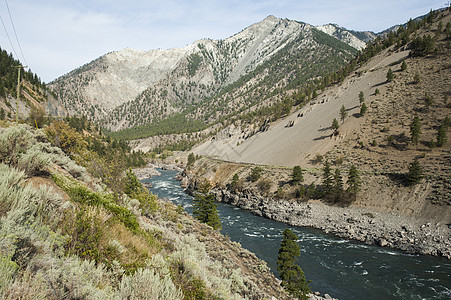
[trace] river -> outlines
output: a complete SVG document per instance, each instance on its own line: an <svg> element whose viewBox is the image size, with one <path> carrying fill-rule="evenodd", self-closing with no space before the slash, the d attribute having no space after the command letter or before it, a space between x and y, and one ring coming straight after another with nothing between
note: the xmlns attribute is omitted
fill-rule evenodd
<svg viewBox="0 0 451 300"><path fill-rule="evenodd" d="M298 263L303 270L307 279L312 281L310 285L312 291L327 293L333 297L343 299L451 299L451 260L429 256L410 255L396 250L369 245L339 238L331 234L327 234L317 229L305 227L295 227L279 222L257 216L249 212L224 203L218 203L218 210L222 224L221 232L232 240L240 243L245 248L255 253L260 259L265 260L273 272L277 275L276 259L282 236L282 231L289 226L298 236L301 253ZM184 193L177 180L173 178L177 172L171 171L159 170L163 175L144 180L152 184L151 192L182 206L188 213L192 214L192 197Z"/></svg>

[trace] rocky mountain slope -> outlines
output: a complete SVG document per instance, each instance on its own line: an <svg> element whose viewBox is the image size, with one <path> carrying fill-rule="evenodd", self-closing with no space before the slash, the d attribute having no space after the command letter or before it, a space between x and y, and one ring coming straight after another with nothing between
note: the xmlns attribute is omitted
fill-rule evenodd
<svg viewBox="0 0 451 300"><path fill-rule="evenodd" d="M451 108L449 101L451 81L450 31L451 15L449 10L435 13L416 23L410 23L407 29L398 29L399 40L364 63L340 84L327 89L318 95L317 99L300 108L296 108L285 118L270 124L263 130L244 123L237 123L226 128L204 143L193 149L194 154L210 156L229 161L266 165L272 184L267 192L274 199L283 194L285 198L296 199L294 190L283 183L289 180L289 170L274 176L272 165L290 167L300 165L306 171L305 184L321 185L323 164L327 160L345 175L353 164L360 172L363 184L361 194L350 206L354 208L364 208L379 212L398 214L411 218L418 228L429 222L434 222L439 231L449 232L451 210L450 153L451 146L449 133ZM406 182L406 175L415 159L420 163L424 177L417 185L409 186ZM419 122L420 132L416 142L412 132L416 118ZM233 172L217 181L223 183L230 182ZM331 126L335 117L339 121L339 127L336 131ZM340 111L343 106L346 115L342 121ZM368 109L362 114L363 102ZM249 138L248 131L256 132ZM359 98L360 91L363 97L362 104ZM396 38L394 33L387 40Z"/></svg>
<svg viewBox="0 0 451 300"><path fill-rule="evenodd" d="M282 53L286 56L300 55L308 63L329 63L329 69L340 65L348 59L354 48L346 48L342 45L332 42L319 34L313 26L303 23L269 16L265 19L224 40L200 40L183 48L164 50L153 50L146 52L127 49L107 54L92 62L57 79L49 85L58 96L69 112L75 114L86 114L91 120L101 120L105 127L115 130L144 124L172 113L185 111L192 104L216 96L220 90L238 81L241 77L254 71L272 58L276 59ZM358 48L371 36L364 35L363 43L358 36L342 28L327 32ZM322 74L308 70L302 70L308 66L300 64L295 68L297 61L288 72L293 75L285 77L284 81L290 80L295 73L304 73L308 71L311 78ZM278 81L283 86L283 79ZM270 64L278 64L276 60Z"/></svg>
<svg viewBox="0 0 451 300"><path fill-rule="evenodd" d="M316 28L332 36L333 36L347 44L359 50L365 48L367 43L373 41L378 35L374 33L369 31L362 32L358 32L346 29L336 24L327 24L325 25L317 26Z"/></svg>

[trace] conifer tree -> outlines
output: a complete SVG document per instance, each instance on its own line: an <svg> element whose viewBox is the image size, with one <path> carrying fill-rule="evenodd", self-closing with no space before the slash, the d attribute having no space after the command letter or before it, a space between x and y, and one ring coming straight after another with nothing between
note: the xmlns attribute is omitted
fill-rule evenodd
<svg viewBox="0 0 451 300"><path fill-rule="evenodd" d="M187 168L188 168L192 165L193 165L196 160L196 159L195 155L191 152L188 156L187 163Z"/></svg>
<svg viewBox="0 0 451 300"><path fill-rule="evenodd" d="M307 294L310 293L310 289L301 268L296 263L296 258L300 256L300 248L296 241L299 238L288 228L283 231L283 239L278 253L277 264L280 277L282 280L282 286L293 296L300 299L308 299Z"/></svg>
<svg viewBox="0 0 451 300"><path fill-rule="evenodd" d="M405 61L406 60L403 60L401 66L401 71L405 71L407 69L407 65Z"/></svg>
<svg viewBox="0 0 451 300"><path fill-rule="evenodd" d="M447 141L446 128L445 124L442 124L439 128L437 134L437 141L436 145L439 147L441 147L445 145Z"/></svg>
<svg viewBox="0 0 451 300"><path fill-rule="evenodd" d="M428 110L429 108L433 103L434 101L433 96L426 92L425 95L425 104L427 108Z"/></svg>
<svg viewBox="0 0 451 300"><path fill-rule="evenodd" d="M125 182L124 192L128 195L128 196L133 197L137 195L143 191L143 187L141 183L136 176L131 167L126 171Z"/></svg>
<svg viewBox="0 0 451 300"><path fill-rule="evenodd" d="M330 164L328 160L326 160L324 164L322 178L323 176L322 185L323 189L325 194L328 195L330 194L333 184L333 178L331 169Z"/></svg>
<svg viewBox="0 0 451 300"><path fill-rule="evenodd" d="M409 169L407 176L407 181L409 185L414 185L419 183L423 177L423 169L419 162L418 158L415 158L413 162L410 164Z"/></svg>
<svg viewBox="0 0 451 300"><path fill-rule="evenodd" d="M412 143L415 145L417 145L419 141L419 139L421 132L421 127L422 125L418 116L415 116L414 119L410 125L410 130Z"/></svg>
<svg viewBox="0 0 451 300"><path fill-rule="evenodd" d="M239 177L237 173L236 172L232 178L232 180L230 186L232 190L235 190L236 189L238 185Z"/></svg>
<svg viewBox="0 0 451 300"><path fill-rule="evenodd" d="M343 179L339 168L336 168L333 177L333 193L334 199L335 201L339 201L342 195L343 191Z"/></svg>
<svg viewBox="0 0 451 300"><path fill-rule="evenodd" d="M295 183L299 183L303 181L304 180L303 175L303 171L301 167L299 166L294 166L293 169L291 176L292 178L292 182Z"/></svg>
<svg viewBox="0 0 451 300"><path fill-rule="evenodd" d="M347 116L347 112L346 109L344 105L343 104L340 110L340 117L342 121L342 124Z"/></svg>
<svg viewBox="0 0 451 300"><path fill-rule="evenodd" d="M394 76L393 72L391 68L389 68L388 73L387 71L386 78L387 82L389 82L393 81L394 77Z"/></svg>
<svg viewBox="0 0 451 300"><path fill-rule="evenodd" d="M193 213L194 217L201 222L205 223L211 227L216 230L220 230L222 227L217 210L217 206L215 202L215 197L211 192L210 194L211 184L206 180L199 185L199 191L194 195L193 206L194 210Z"/></svg>
<svg viewBox="0 0 451 300"><path fill-rule="evenodd" d="M348 183L348 191L355 196L356 196L361 186L361 181L359 173L355 165L352 165L349 171L348 176L347 185Z"/></svg>
<svg viewBox="0 0 451 300"><path fill-rule="evenodd" d="M259 178L260 180L261 174L263 170L261 167L257 166L252 169L250 175L248 177L249 181L254 182L258 181Z"/></svg>
<svg viewBox="0 0 451 300"><path fill-rule="evenodd" d="M338 127L339 129L339 124L336 118L334 118L331 126L334 131L337 131Z"/></svg>
<svg viewBox="0 0 451 300"><path fill-rule="evenodd" d="M363 91L360 91L359 96L359 102L361 106L363 102L364 104L365 99Z"/></svg>
<svg viewBox="0 0 451 300"><path fill-rule="evenodd" d="M366 106L365 102L363 102L360 109L360 116L364 116L364 114L365 114L367 110L367 106Z"/></svg>

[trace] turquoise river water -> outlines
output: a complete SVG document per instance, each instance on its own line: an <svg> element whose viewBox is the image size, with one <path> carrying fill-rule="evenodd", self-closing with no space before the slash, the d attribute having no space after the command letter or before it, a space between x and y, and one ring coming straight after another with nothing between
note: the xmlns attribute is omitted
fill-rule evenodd
<svg viewBox="0 0 451 300"><path fill-rule="evenodd" d="M428 256L410 255L396 250L379 247L342 239L313 228L303 227L293 227L289 225L257 216L249 212L224 203L218 203L218 209L222 224L222 234L229 236L231 240L238 242L245 248L255 253L260 259L265 260L276 276L277 274L276 258L282 237L282 231L289 226L299 237L298 242L301 248L301 255L298 262L304 272L307 279L312 281L310 285L312 291L327 293L333 297L343 299L451 299L451 261L446 259ZM151 192L182 206L188 213L192 213L192 197L184 193L177 180L173 178L177 173L173 171L158 170L163 174L149 179L143 180L152 184Z"/></svg>

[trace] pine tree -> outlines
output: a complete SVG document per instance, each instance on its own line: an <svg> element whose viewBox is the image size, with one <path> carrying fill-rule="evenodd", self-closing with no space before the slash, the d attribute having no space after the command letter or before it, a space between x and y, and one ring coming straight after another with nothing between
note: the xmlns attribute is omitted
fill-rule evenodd
<svg viewBox="0 0 451 300"><path fill-rule="evenodd" d="M237 173L236 172L232 178L232 180L230 186L232 190L235 190L236 189L238 185L239 177Z"/></svg>
<svg viewBox="0 0 451 300"><path fill-rule="evenodd" d="M436 142L437 147L441 147L445 145L447 141L446 128L445 124L442 124L439 128L437 132L437 144Z"/></svg>
<svg viewBox="0 0 451 300"><path fill-rule="evenodd" d="M331 126L334 131L337 131L339 127L339 124L336 118L334 118Z"/></svg>
<svg viewBox="0 0 451 300"><path fill-rule="evenodd" d="M3 107L1 108L0 109L0 120L4 120L5 118L5 112Z"/></svg>
<svg viewBox="0 0 451 300"><path fill-rule="evenodd" d="M356 196L361 186L361 181L359 173L355 165L352 165L349 171L348 176L347 185L348 183L348 191L355 196Z"/></svg>
<svg viewBox="0 0 451 300"><path fill-rule="evenodd" d="M360 112L360 116L364 116L364 114L365 114L367 110L367 107L364 101L362 105L361 104Z"/></svg>
<svg viewBox="0 0 451 300"><path fill-rule="evenodd" d="M216 230L220 230L222 227L217 210L217 206L215 202L215 196L210 192L211 186L209 182L206 179L199 187L199 191L194 195L193 206L194 210L193 211L193 216L201 222L205 223L211 227Z"/></svg>
<svg viewBox="0 0 451 300"><path fill-rule="evenodd" d="M394 77L394 76L393 72L391 68L389 68L388 73L387 71L386 78L387 82L389 82L393 81Z"/></svg>
<svg viewBox="0 0 451 300"><path fill-rule="evenodd" d="M339 168L336 168L333 177L333 193L334 199L336 202L340 200L343 192L343 181L340 170Z"/></svg>
<svg viewBox="0 0 451 300"><path fill-rule="evenodd" d="M414 119L410 125L410 130L412 143L415 145L417 145L419 141L419 139L421 132L421 127L422 125L418 116L415 116Z"/></svg>
<svg viewBox="0 0 451 300"><path fill-rule="evenodd" d="M427 108L428 110L431 105L432 105L434 101L433 96L426 92L425 95L425 104Z"/></svg>
<svg viewBox="0 0 451 300"><path fill-rule="evenodd" d="M359 102L361 106L363 102L364 104L365 99L363 91L360 91L359 96Z"/></svg>
<svg viewBox="0 0 451 300"><path fill-rule="evenodd" d="M401 71L405 71L407 69L407 65L405 61L406 60L403 60L401 66Z"/></svg>
<svg viewBox="0 0 451 300"><path fill-rule="evenodd" d="M347 116L347 112L346 109L344 105L343 104L340 110L340 117L342 121L342 124Z"/></svg>
<svg viewBox="0 0 451 300"><path fill-rule="evenodd" d="M283 239L278 253L277 264L280 277L282 280L282 286L292 295L297 298L304 299L308 299L307 294L310 293L310 289L301 268L296 263L296 258L300 256L300 248L296 241L299 238L288 228L283 231Z"/></svg>
<svg viewBox="0 0 451 300"><path fill-rule="evenodd" d="M261 176L261 174L263 170L262 168L257 166L252 169L250 175L248 177L249 181L254 182L258 181L258 180Z"/></svg>
<svg viewBox="0 0 451 300"><path fill-rule="evenodd" d="M324 164L322 178L323 176L322 185L323 189L325 194L328 195L330 194L333 184L333 178L331 169L330 164L328 160L326 160Z"/></svg>
<svg viewBox="0 0 451 300"><path fill-rule="evenodd" d="M407 181L409 185L414 185L419 183L423 177L423 169L420 164L418 160L418 158L415 158L413 162L410 164L408 173L407 174Z"/></svg>
<svg viewBox="0 0 451 300"><path fill-rule="evenodd" d="M188 156L187 163L187 168L188 168L192 165L193 165L196 160L196 158L194 154L192 153L191 152Z"/></svg>
<svg viewBox="0 0 451 300"><path fill-rule="evenodd" d="M142 184L141 183L138 179L135 174L132 170L132 168L129 168L126 173L124 191L128 196L133 197L137 195L142 192L143 188Z"/></svg>
<svg viewBox="0 0 451 300"><path fill-rule="evenodd" d="M296 166L292 168L294 169L293 170L291 175L292 179L293 184L294 183L298 183L303 182L304 178L303 177L303 171L301 167L300 166Z"/></svg>

